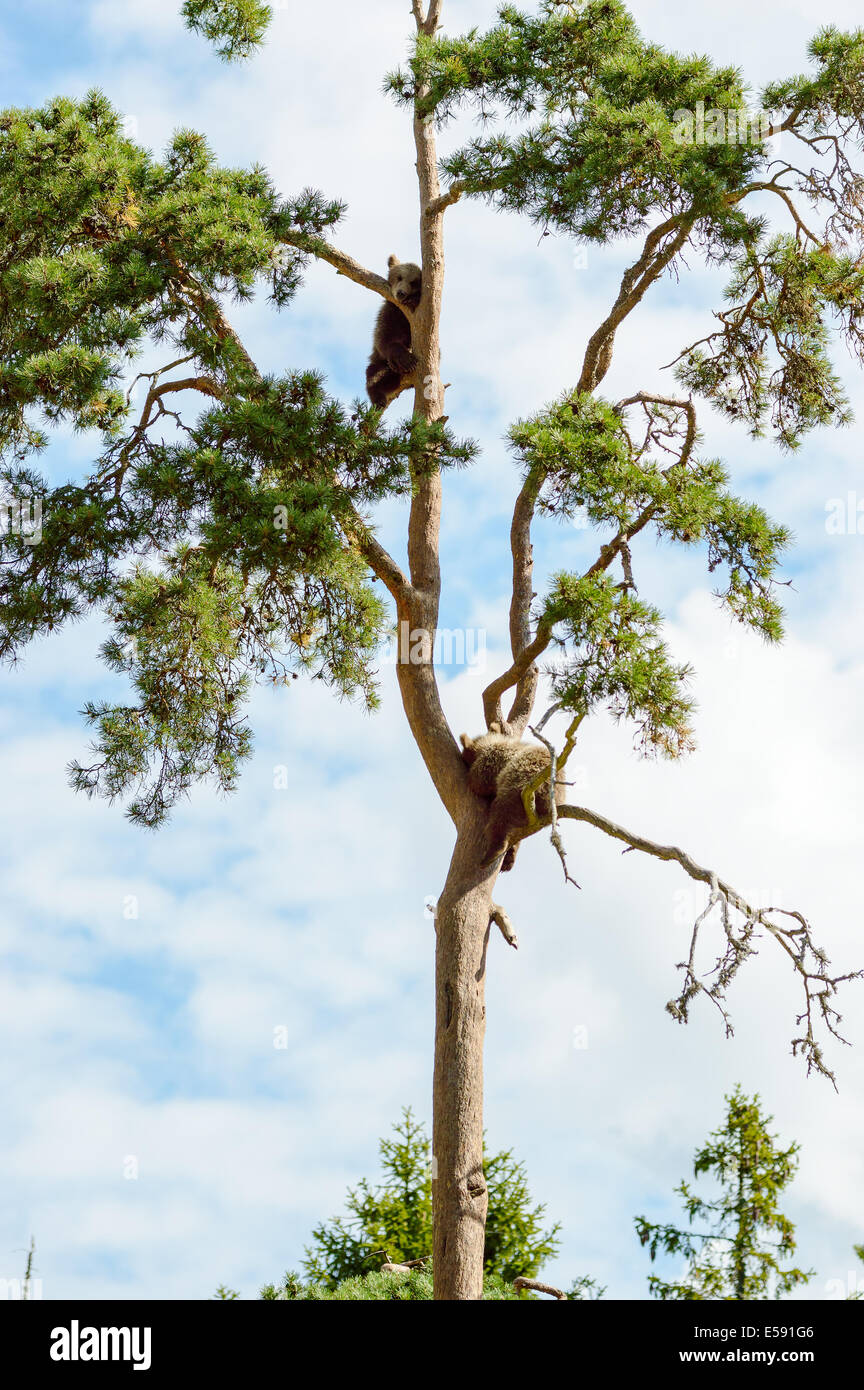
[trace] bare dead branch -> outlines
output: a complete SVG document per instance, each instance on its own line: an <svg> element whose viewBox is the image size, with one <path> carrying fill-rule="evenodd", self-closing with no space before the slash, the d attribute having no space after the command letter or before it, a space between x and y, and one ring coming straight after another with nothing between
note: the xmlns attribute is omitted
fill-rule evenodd
<svg viewBox="0 0 864 1390"><path fill-rule="evenodd" d="M691 879L706 883L711 890L708 904L695 922L688 961L677 966L684 971L684 985L679 996L667 1004L667 1010L678 1022L687 1023L689 1005L698 993L705 993L722 1013L728 1037L733 1030L725 1007L725 992L745 960L754 954L759 927L765 930L775 940L790 959L800 979L804 995L804 1008L795 1020L798 1026L804 1025L804 1032L792 1040L792 1054L806 1057L808 1074L813 1070L827 1077L836 1088L836 1079L827 1064L815 1030L814 1015L832 1037L846 1044L838 1028L843 1018L831 1003L841 983L864 977L864 970L830 976L825 951L814 942L810 925L801 913L780 907L754 908L731 886L719 878L713 870L701 866L679 847L663 845L626 829L589 808L565 804L558 807L557 816L585 822L627 845L628 850L638 850L661 860L678 862ZM709 984L696 976L695 957L698 933L715 908L719 908L726 947L709 973ZM738 913L742 921L733 921L731 910ZM774 920L778 917L789 918L791 924Z"/></svg>
<svg viewBox="0 0 864 1390"><path fill-rule="evenodd" d="M697 435L697 415L691 399L661 396L640 392L617 403L615 407L616 412L621 413L633 404L641 404L650 418L649 407L653 405L664 406L684 413L687 417L687 426L683 445L676 463L680 467L688 464Z"/></svg>
<svg viewBox="0 0 864 1390"><path fill-rule="evenodd" d="M163 416L169 416L179 425L183 426L177 414L164 408L161 402L166 395L193 390L212 398L221 399L225 393L222 384L214 378L204 374L161 382L160 377L167 371L190 360L191 354L148 373L139 373L131 384L126 394L126 400L129 405L133 388L141 380L149 380L151 384L138 420L130 434L115 451L109 452L105 466L96 474L99 483L114 482L115 495L119 497L135 448L145 440L148 428Z"/></svg>
<svg viewBox="0 0 864 1390"><path fill-rule="evenodd" d="M427 1255L413 1260L397 1263L387 1261L380 1266L380 1271L386 1273L410 1273L412 1269L422 1267L431 1257ZM384 1251L375 1253L386 1253Z"/></svg>
<svg viewBox="0 0 864 1390"><path fill-rule="evenodd" d="M571 882L579 889L579 884L569 873L565 851L557 824L558 810L556 799L559 772L565 765L574 746L578 729L585 716L584 711L575 717L568 729L562 754L558 755L554 745L541 731L544 724L558 706L554 705L545 714L540 724L531 727L531 731L547 749L550 755L550 765L547 777L550 802L550 839L560 859L566 882ZM543 773L523 790L523 804L530 824L537 822L536 807L536 792L543 786Z"/></svg>
<svg viewBox="0 0 864 1390"><path fill-rule="evenodd" d="M519 1276L513 1282L513 1287L518 1290L523 1289L530 1290L546 1294L559 1301L567 1301L567 1295L560 1289L537 1280Z"/></svg>
<svg viewBox="0 0 864 1390"><path fill-rule="evenodd" d="M748 185L733 198L728 199L729 202L736 202L753 192L763 191L771 193L779 197L785 204L791 215L797 231L817 247L824 244L824 239L815 235L804 221L789 195L789 190L775 182L777 177L782 177L782 172L769 182L755 182Z"/></svg>
<svg viewBox="0 0 864 1390"><path fill-rule="evenodd" d="M490 922L494 922L499 928L505 941L514 949L518 949L518 939L511 920L506 912L500 905L492 903L490 910Z"/></svg>
<svg viewBox="0 0 864 1390"><path fill-rule="evenodd" d="M140 372L134 377L127 390L125 395L127 406L131 403L132 394L137 383L143 380L156 381L167 372L194 360L195 353L188 353L150 372Z"/></svg>

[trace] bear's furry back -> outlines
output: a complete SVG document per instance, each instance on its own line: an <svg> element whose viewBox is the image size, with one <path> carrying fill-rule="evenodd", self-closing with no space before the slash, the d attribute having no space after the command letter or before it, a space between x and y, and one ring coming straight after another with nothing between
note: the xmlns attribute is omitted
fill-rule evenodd
<svg viewBox="0 0 864 1390"><path fill-rule="evenodd" d="M515 858L515 846L528 823L522 799L523 789L542 772L549 772L551 761L548 750L542 746L526 742L498 732L494 730L474 738L462 734L463 759L468 767L468 784L472 792L490 803L487 825L487 851L490 858L505 853L502 869L510 869ZM535 809L539 817L546 818L551 811L548 782L535 792ZM555 792L556 803L561 804L565 798L565 786L558 780Z"/></svg>

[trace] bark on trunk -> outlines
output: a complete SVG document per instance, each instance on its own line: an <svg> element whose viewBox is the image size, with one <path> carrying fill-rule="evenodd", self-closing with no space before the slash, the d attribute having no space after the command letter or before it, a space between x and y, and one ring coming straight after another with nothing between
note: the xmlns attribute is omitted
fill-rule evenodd
<svg viewBox="0 0 864 1390"><path fill-rule="evenodd" d="M434 1296L436 1300L477 1300L482 1297L483 1265L487 1192L482 1163L483 1117L483 1046L485 1030L485 974L492 894L496 871L481 866L484 853L483 815L481 808L460 830L443 893L438 902L436 922L436 1017L433 1109Z"/></svg>

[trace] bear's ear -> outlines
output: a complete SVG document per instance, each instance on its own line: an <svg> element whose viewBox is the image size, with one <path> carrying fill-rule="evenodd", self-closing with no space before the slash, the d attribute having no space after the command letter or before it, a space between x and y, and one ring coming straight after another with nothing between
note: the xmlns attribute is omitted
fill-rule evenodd
<svg viewBox="0 0 864 1390"><path fill-rule="evenodd" d="M391 269L400 263L399 257L393 252L388 258L388 268Z"/></svg>
<svg viewBox="0 0 864 1390"><path fill-rule="evenodd" d="M477 752L474 744L474 740L465 733L460 735L460 740L463 746L462 757L467 766L471 767L477 756Z"/></svg>

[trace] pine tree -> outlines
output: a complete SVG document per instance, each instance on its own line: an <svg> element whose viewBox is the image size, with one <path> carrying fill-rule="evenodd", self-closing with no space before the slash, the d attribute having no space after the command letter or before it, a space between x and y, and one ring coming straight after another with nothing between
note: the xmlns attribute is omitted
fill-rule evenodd
<svg viewBox="0 0 864 1390"><path fill-rule="evenodd" d="M717 1197L699 1197L684 1180L676 1189L684 1205L689 1227L649 1223L645 1217L636 1217L637 1235L653 1261L659 1252L685 1257L687 1269L679 1281L667 1281L653 1274L648 1277L651 1294L662 1300L747 1300L779 1298L811 1280L814 1272L780 1264L796 1251L795 1227L778 1208L778 1199L794 1177L798 1164L798 1143L781 1150L768 1130L772 1117L762 1115L759 1096L747 1097L739 1086L727 1098L726 1121L694 1155L694 1178L712 1177L719 1189ZM694 1222L707 1230L693 1230Z"/></svg>
<svg viewBox="0 0 864 1390"><path fill-rule="evenodd" d="M853 157L864 128L864 34L823 29L811 43L808 73L772 83L759 95L766 121L747 120L749 95L737 70L668 52L644 39L619 0L542 0L534 15L506 6L489 32L442 36L442 0L412 0L415 40L408 62L387 83L413 123L424 292L412 316L413 413L391 427L380 409L333 399L320 376L295 365L266 376L232 327L225 306L266 289L274 311L288 310L310 258L323 260L382 300L394 299L389 283L332 242L344 208L311 189L282 199L263 169L223 169L200 133L179 131L159 160L126 136L120 116L99 93L0 116L0 438L3 529L0 580L0 658L12 663L30 640L98 609L114 627L101 654L132 686L128 703L89 702L93 758L71 768L76 788L125 802L132 821L155 828L198 780L231 790L252 743L243 707L254 680L286 685L303 673L374 708L379 644L395 613L401 640L396 672L406 718L436 793L454 824L454 852L437 905L434 1115L436 1297L464 1300L481 1296L487 1192L481 1143L485 960L490 923L516 944L508 912L492 898L503 856L488 849L489 796L476 795L442 707L433 661L441 588L439 537L447 474L477 454L446 419L439 347L445 220L469 197L526 216L544 232L599 249L625 238L637 247L605 316L591 331L568 392L510 429L518 478L512 524L511 658L484 690L482 724L518 739L533 730L550 750L551 768L528 785L507 849L548 826L569 878L558 821L577 820L640 851L675 863L710 891L670 1013L683 1023L696 996L705 993L725 1014L725 990L762 935L777 942L797 973L803 996L793 1049L830 1076L821 1041L840 1021L833 1002L839 982L799 913L755 909L711 868L579 804L548 809L542 786L563 773L583 721L603 709L630 725L643 752L676 758L692 748L690 669L670 656L660 610L637 590L638 550L649 538L701 550L727 612L772 642L782 635L777 582L788 529L732 490L727 466L702 452L697 400L791 452L811 428L845 424L850 413L829 354L832 326L864 357L861 185ZM727 299L706 339L683 347L670 391L659 396L638 383L620 400L602 395L619 327L682 261L727 269ZM256 0L185 0L185 19L227 59L248 57L264 37L270 10ZM532 528L579 511L597 533L596 558L579 572L534 576ZM88 478L51 487L35 466L54 428L86 431L97 455ZM373 530L375 505L396 497L407 502L406 560L388 554ZM436 137L453 113L474 108L480 133L439 161ZM697 936L718 922L720 961L706 977L696 959ZM540 662L553 656L551 705L539 715ZM787 165L767 143L779 131L798 153ZM553 714L567 727L548 739Z"/></svg>
<svg viewBox="0 0 864 1390"><path fill-rule="evenodd" d="M430 1266L406 1271L373 1271L369 1274L348 1276L337 1283L304 1282L294 1273L288 1272L280 1285L267 1285L261 1291L261 1298L267 1301L431 1301L433 1297L433 1279ZM483 1301L520 1301L533 1298L532 1294L521 1292L506 1282L498 1275L486 1275L483 1280L481 1297Z"/></svg>
<svg viewBox="0 0 864 1390"><path fill-rule="evenodd" d="M364 1178L346 1194L347 1215L316 1226L302 1268L310 1280L333 1288L344 1279L366 1273L385 1261L402 1265L431 1255L433 1234L431 1156L429 1137L424 1127L407 1108L393 1128L394 1138L383 1138L379 1144L383 1181L375 1186ZM484 1156L484 1170L489 1196L485 1235L484 1270L511 1284L518 1277L536 1278L543 1264L558 1251L558 1223L544 1231L545 1206L532 1205L523 1164L509 1150Z"/></svg>

